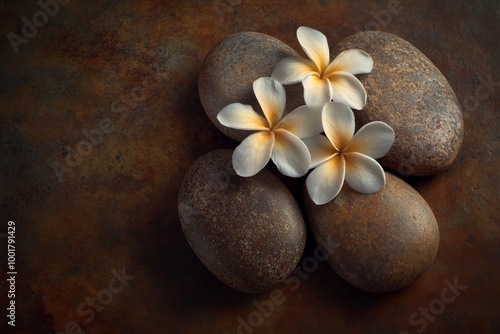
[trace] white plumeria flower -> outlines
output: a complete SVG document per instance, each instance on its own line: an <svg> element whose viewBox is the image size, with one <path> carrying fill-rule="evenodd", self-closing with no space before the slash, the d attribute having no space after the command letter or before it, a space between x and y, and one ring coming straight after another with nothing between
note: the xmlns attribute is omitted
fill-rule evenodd
<svg viewBox="0 0 500 334"><path fill-rule="evenodd" d="M298 40L310 60L298 57L288 57L279 62L272 74L273 78L284 84L291 84L302 82L304 89L304 99L307 105L323 105L331 100L343 103L354 109L362 110L366 104L366 92L362 84L354 75L370 73L373 67L373 60L370 55L359 49L344 50L331 63L328 43L325 35L316 30L303 26L298 28L297 35Z"/></svg>
<svg viewBox="0 0 500 334"><path fill-rule="evenodd" d="M365 125L355 134L355 121L353 112L349 107L341 103L329 102L322 109L322 123L326 137L322 135L315 136L304 140L311 154L311 168L317 167L309 175L306 181L306 187L311 198L317 205L326 204L338 195L345 180L350 187L361 193L373 193L382 189L386 182L384 171L380 165L375 159L382 157L388 152L392 145L395 137L393 129L384 122L372 122Z"/></svg>
<svg viewBox="0 0 500 334"><path fill-rule="evenodd" d="M286 95L283 86L275 80L266 77L262 77L253 82L253 90L265 117L260 116L250 105L244 105L240 103L234 103L227 106L220 111L217 116L218 121L224 126L236 129L258 131L246 137L234 151L232 158L233 167L238 175L246 177L255 175L264 168L271 158L282 174L293 177L299 177L305 175L309 169L311 161L310 155L306 146L300 138L306 138L322 133L321 118L321 107L302 106L283 117Z"/></svg>

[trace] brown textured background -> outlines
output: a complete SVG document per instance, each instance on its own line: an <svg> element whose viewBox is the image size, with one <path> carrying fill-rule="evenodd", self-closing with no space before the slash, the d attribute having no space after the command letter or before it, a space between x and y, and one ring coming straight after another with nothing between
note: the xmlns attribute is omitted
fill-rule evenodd
<svg viewBox="0 0 500 334"><path fill-rule="evenodd" d="M399 1L400 13L387 16L378 28L374 14L387 10L393 1L247 1L243 0L185 1L70 1L15 54L6 36L10 32L21 33L23 15L30 18L40 9L36 1L0 1L0 106L0 187L1 307L6 313L5 266L5 238L7 220L15 220L17 229L17 333L63 333L67 323L74 321L89 333L236 333L237 317L247 318L256 309L252 302L268 299L270 294L246 295L231 290L215 279L198 261L182 235L177 214L177 192L185 172L199 155L217 148L233 148L235 143L221 135L204 114L197 93L198 74L205 55L216 42L237 31L256 31L272 35L299 50L294 31L302 24L324 31L331 46L356 31L376 28L397 34L419 48L441 70L452 86L465 112L465 137L460 155L449 170L432 177L406 178L430 204L440 225L441 243L437 258L427 273L411 287L392 294L372 295L356 290L339 279L324 261L294 292L286 285L280 286L286 299L253 333L417 333L418 327L409 324L409 316L439 297L448 279L468 286L435 320L428 322L427 333L492 333L500 331L500 240L498 195L500 76L500 3L496 1ZM68 146L74 148L83 137L80 131L95 129L103 118L109 118L116 128L59 182L50 165L54 161L64 162ZM76 312L77 306L108 286L113 270L123 268L136 278L88 323ZM481 82L489 78L498 84L488 90ZM305 256L312 256L315 245L310 239ZM289 181L289 185L300 193L301 185ZM143 85L142 98L131 98ZM7 320L2 314L2 329Z"/></svg>

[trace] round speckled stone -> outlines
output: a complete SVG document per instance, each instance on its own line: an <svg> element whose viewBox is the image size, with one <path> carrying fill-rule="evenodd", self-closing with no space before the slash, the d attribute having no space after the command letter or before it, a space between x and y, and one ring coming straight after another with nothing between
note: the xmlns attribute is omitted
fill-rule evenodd
<svg viewBox="0 0 500 334"><path fill-rule="evenodd" d="M260 77L270 77L274 68L282 59L292 56L300 56L292 48L277 39L265 34L253 32L241 32L229 36L214 46L207 55L202 66L199 79L199 95L205 111L211 121L225 134L231 138L240 141L250 134L250 131L237 130L225 127L219 123L216 117L220 110L231 103L239 103L252 105L255 111L263 115L253 91L253 82ZM304 104L302 85L290 85L284 87L287 94L285 114Z"/></svg>
<svg viewBox="0 0 500 334"><path fill-rule="evenodd" d="M362 290L379 293L394 291L408 286L425 273L435 258L439 244L439 231L435 216L426 201L410 186L395 176L386 173L387 182L385 187L379 192L367 195L356 192L345 184L338 196L328 203L320 206L315 205L309 197L308 193L304 190L304 198L308 221L318 244L328 256L328 261L337 274L349 283Z"/></svg>
<svg viewBox="0 0 500 334"><path fill-rule="evenodd" d="M421 52L408 42L393 34L377 31L368 31L355 34L341 41L332 52L332 58L345 49L359 48L369 53L374 61L373 71L369 74L358 76L367 91L368 100L365 109L356 113L357 121L362 125L372 121L384 121L395 129L395 142L389 153L380 160L381 164L405 176L414 175L432 175L447 169L453 162L457 156L461 146L463 137L463 120L461 110L455 94L446 79L433 63Z"/></svg>
<svg viewBox="0 0 500 334"><path fill-rule="evenodd" d="M206 154L199 158L188 171L180 188L178 204L180 220L185 237L200 260L216 277L229 286L240 291L250 293L260 293L271 289L285 279L294 269L301 257L305 246L306 230L302 213L293 197L282 183L273 175L265 169L252 177L244 178L236 175L231 165L232 150L217 150Z"/></svg>

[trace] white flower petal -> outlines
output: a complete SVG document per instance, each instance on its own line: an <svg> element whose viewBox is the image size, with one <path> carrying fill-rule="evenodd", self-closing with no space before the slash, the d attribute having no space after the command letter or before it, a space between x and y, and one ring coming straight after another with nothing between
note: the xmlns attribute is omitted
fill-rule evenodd
<svg viewBox="0 0 500 334"><path fill-rule="evenodd" d="M334 155L339 153L332 145L328 138L322 135L318 135L310 138L303 139L304 144L306 145L310 153L311 157L311 164L310 168L314 168L328 160L332 158Z"/></svg>
<svg viewBox="0 0 500 334"><path fill-rule="evenodd" d="M332 96L332 88L328 79L321 79L315 75L310 75L303 81L304 93L304 100L307 105L316 106L322 106L326 103L330 101Z"/></svg>
<svg viewBox="0 0 500 334"><path fill-rule="evenodd" d="M286 101L286 94L283 85L276 80L266 77L262 77L254 81L253 88L255 95L269 124L269 128L271 128L281 119L284 109Z"/></svg>
<svg viewBox="0 0 500 334"><path fill-rule="evenodd" d="M275 141L273 132L261 131L250 135L242 141L238 147L234 151L232 157L233 168L239 176L247 177L255 175L266 166L271 156L272 149Z"/></svg>
<svg viewBox="0 0 500 334"><path fill-rule="evenodd" d="M325 71L325 74L330 74L337 71L343 71L348 72L354 75L358 74L362 74L371 73L373 66L373 60L371 56L363 50L355 49L346 50L339 54L329 65Z"/></svg>
<svg viewBox="0 0 500 334"><path fill-rule="evenodd" d="M303 49L310 59L314 62L317 67L317 72L322 73L329 63L329 48L326 36L322 33L314 29L308 27L300 26L297 31L297 38Z"/></svg>
<svg viewBox="0 0 500 334"><path fill-rule="evenodd" d="M309 174L306 181L306 186L310 197L316 205L321 205L330 202L333 198L337 196L341 189L344 181L345 173L345 162L343 157L339 153L331 159L320 165Z"/></svg>
<svg viewBox="0 0 500 334"><path fill-rule="evenodd" d="M301 82L309 75L313 73L317 73L315 64L310 60L298 57L289 57L280 61L276 66L273 71L271 77L276 80L284 84L292 84L296 83Z"/></svg>
<svg viewBox="0 0 500 334"><path fill-rule="evenodd" d="M355 121L354 114L350 108L343 103L335 102L329 102L323 107L322 118L323 129L326 135L332 144L338 151L342 151L347 146L351 140L355 130Z"/></svg>
<svg viewBox="0 0 500 334"><path fill-rule="evenodd" d="M275 138L274 146L273 148L271 158L281 173L287 176L294 177L299 177L305 175L309 169L311 160L309 152L306 146L298 137L283 129L274 130Z"/></svg>
<svg viewBox="0 0 500 334"><path fill-rule="evenodd" d="M223 125L230 128L245 130L269 130L268 123L266 119L260 115L256 113L250 105L246 105L239 103L232 103L221 110L217 115L217 120Z"/></svg>
<svg viewBox="0 0 500 334"><path fill-rule="evenodd" d="M374 193L382 189L385 185L386 180L384 170L377 161L372 158L362 154L354 152L344 153L346 165L346 182L355 190L361 193Z"/></svg>
<svg viewBox="0 0 500 334"><path fill-rule="evenodd" d="M394 130L384 122L376 121L367 124L360 128L351 141L349 145L345 148L344 152L357 152L368 156L375 159L382 157L390 150L395 138Z"/></svg>
<svg viewBox="0 0 500 334"><path fill-rule="evenodd" d="M322 107L318 106L309 106L305 105L296 109L282 118L275 128L276 129L284 129L300 138L308 138L319 134L323 131L321 119L322 111Z"/></svg>
<svg viewBox="0 0 500 334"><path fill-rule="evenodd" d="M366 104L367 99L367 95L365 90L361 82L353 75L351 73L339 71L340 72L335 72L328 76L332 87L332 97L334 101L343 103L354 109L360 110L364 108Z"/></svg>

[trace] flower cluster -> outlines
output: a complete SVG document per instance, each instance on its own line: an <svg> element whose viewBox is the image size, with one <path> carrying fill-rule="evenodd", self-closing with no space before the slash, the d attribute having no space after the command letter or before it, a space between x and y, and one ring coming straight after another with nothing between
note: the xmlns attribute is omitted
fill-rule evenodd
<svg viewBox="0 0 500 334"><path fill-rule="evenodd" d="M306 27L300 27L297 31L297 38L304 51L310 59L294 57L285 58L277 64L271 76L257 79L252 86L264 117L255 111L252 106L235 103L228 105L218 113L217 118L222 125L230 128L255 131L243 140L235 150L232 159L233 167L238 175L245 177L253 176L263 169L270 160L274 162L280 172L287 176L298 177L304 176L310 169L314 169L307 177L306 186L311 199L318 205L328 203L339 193L345 180L350 187L361 193L374 193L385 187L385 175L383 169L375 159L382 157L388 152L394 141L394 131L390 126L382 122L372 122L365 125L355 134L355 123L353 109L363 109L366 104L366 92L362 84L354 75L372 72L373 60L365 51L355 49L344 51L330 62L329 47L325 36L319 31ZM305 105L298 108L283 117L286 97L283 85L299 83L303 84Z"/></svg>

